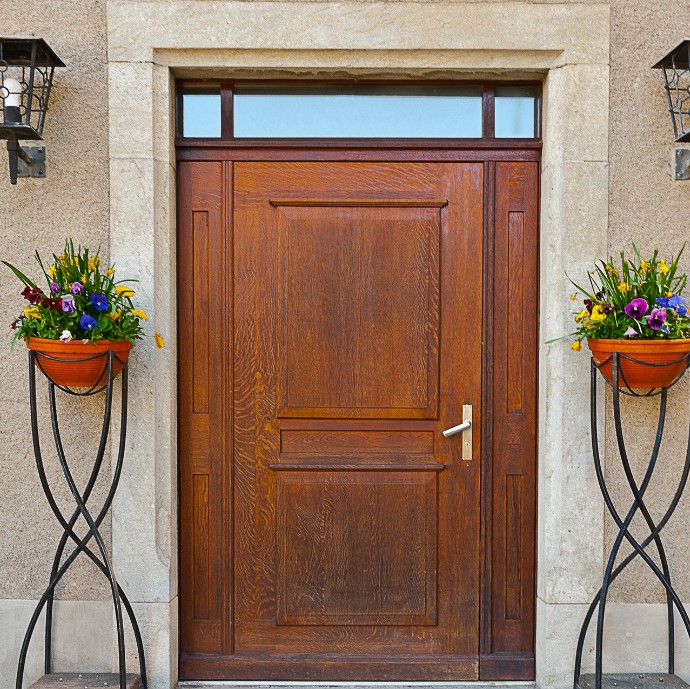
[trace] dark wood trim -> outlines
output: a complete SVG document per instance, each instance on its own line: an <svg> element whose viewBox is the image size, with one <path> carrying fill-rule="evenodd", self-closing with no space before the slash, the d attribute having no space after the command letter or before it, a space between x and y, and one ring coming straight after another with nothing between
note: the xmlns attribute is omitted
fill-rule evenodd
<svg viewBox="0 0 690 689"><path fill-rule="evenodd" d="M479 662L479 677L480 681L490 681L494 680L499 681L515 681L534 680L535 676L535 661L534 654L517 654L497 653L499 654L480 655Z"/></svg>
<svg viewBox="0 0 690 689"><path fill-rule="evenodd" d="M231 84L221 84L221 139L227 141L233 138L234 119L233 114L233 92Z"/></svg>
<svg viewBox="0 0 690 689"><path fill-rule="evenodd" d="M465 149L392 149L388 150L380 149L293 149L222 149L186 148L182 147L177 149L177 161L230 161L239 162L250 161L254 162L285 161L293 162L308 161L341 161L396 162L413 161L436 162L482 162L490 160L501 161L533 161L538 162L541 158L541 151L537 149L506 149L502 148L469 150Z"/></svg>
<svg viewBox="0 0 690 689"><path fill-rule="evenodd" d="M493 140L495 136L495 84L485 84L483 88L482 99L483 97L482 112L482 130L484 139Z"/></svg>
<svg viewBox="0 0 690 689"><path fill-rule="evenodd" d="M322 199L278 198L269 200L270 205L277 207L285 206L300 207L371 207L416 208L441 208L447 206L449 199L377 199L373 198L361 199L357 198L347 199Z"/></svg>
<svg viewBox="0 0 690 689"><path fill-rule="evenodd" d="M345 139L323 139L301 138L274 139L266 138L254 139L244 138L225 141L211 138L176 138L177 149L293 149L297 150L314 149L320 150L327 149L379 149L408 150L425 149L448 150L478 150L495 149L542 150L542 140L535 139L409 139L367 138Z"/></svg>

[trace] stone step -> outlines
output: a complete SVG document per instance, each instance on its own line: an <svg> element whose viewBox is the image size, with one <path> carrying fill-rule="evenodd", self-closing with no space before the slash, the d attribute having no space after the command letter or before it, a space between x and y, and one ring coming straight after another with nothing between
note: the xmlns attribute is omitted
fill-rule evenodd
<svg viewBox="0 0 690 689"><path fill-rule="evenodd" d="M29 689L102 689L106 688L119 689L119 674L115 673L52 673L43 676L32 685ZM141 685L141 677L137 674L126 674L127 689L139 689Z"/></svg>

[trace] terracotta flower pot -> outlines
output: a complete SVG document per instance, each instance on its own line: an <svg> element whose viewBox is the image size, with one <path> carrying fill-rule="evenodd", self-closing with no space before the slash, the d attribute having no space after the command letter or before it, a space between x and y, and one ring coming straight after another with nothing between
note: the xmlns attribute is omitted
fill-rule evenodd
<svg viewBox="0 0 690 689"><path fill-rule="evenodd" d="M127 359L133 344L127 340L119 341L100 340L93 343L79 340L66 343L56 340L40 338L30 338L26 343L27 348L46 355L36 357L36 366L44 371L47 377L56 384L67 387L90 387L106 384L107 356L96 356L110 350L114 352L113 368L114 376L118 375ZM87 361L77 361L86 357Z"/></svg>
<svg viewBox="0 0 690 689"><path fill-rule="evenodd" d="M647 340L587 339L592 356L600 371L608 381L612 383L612 359L602 365L615 351L638 361L632 361L623 357L619 357L619 386L641 389L658 388L670 385L687 367L690 354L690 339L668 340ZM652 366L644 364L660 364L674 361L678 363L662 366Z"/></svg>

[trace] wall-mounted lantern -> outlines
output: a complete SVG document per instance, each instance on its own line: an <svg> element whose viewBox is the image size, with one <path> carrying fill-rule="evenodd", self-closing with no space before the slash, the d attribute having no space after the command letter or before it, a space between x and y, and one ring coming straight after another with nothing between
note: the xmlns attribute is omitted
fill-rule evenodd
<svg viewBox="0 0 690 689"><path fill-rule="evenodd" d="M21 147L19 140L41 140L52 82L54 68L66 66L43 39L34 37L0 37L0 139L6 139L9 158L10 182L15 185L18 177L45 177L45 147Z"/></svg>

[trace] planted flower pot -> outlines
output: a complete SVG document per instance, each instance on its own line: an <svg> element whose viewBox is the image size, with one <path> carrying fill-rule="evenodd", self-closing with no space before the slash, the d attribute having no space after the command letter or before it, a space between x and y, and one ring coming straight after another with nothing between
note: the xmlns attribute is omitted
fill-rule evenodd
<svg viewBox="0 0 690 689"><path fill-rule="evenodd" d="M59 340L31 337L26 342L27 348L45 356L36 356L36 364L54 384L66 387L91 387L103 385L107 382L107 372L108 358L105 354L109 351L113 351L113 377L118 376L133 346L128 340L118 341L99 340L94 342L78 340L64 343Z"/></svg>
<svg viewBox="0 0 690 689"><path fill-rule="evenodd" d="M621 354L619 358L619 374L617 383L619 387L627 387L639 389L660 388L668 386L681 376L687 367L690 356L690 339L664 340L666 339L647 340L598 339L589 338L587 342L593 358L603 376L612 384L612 376L613 352Z"/></svg>

